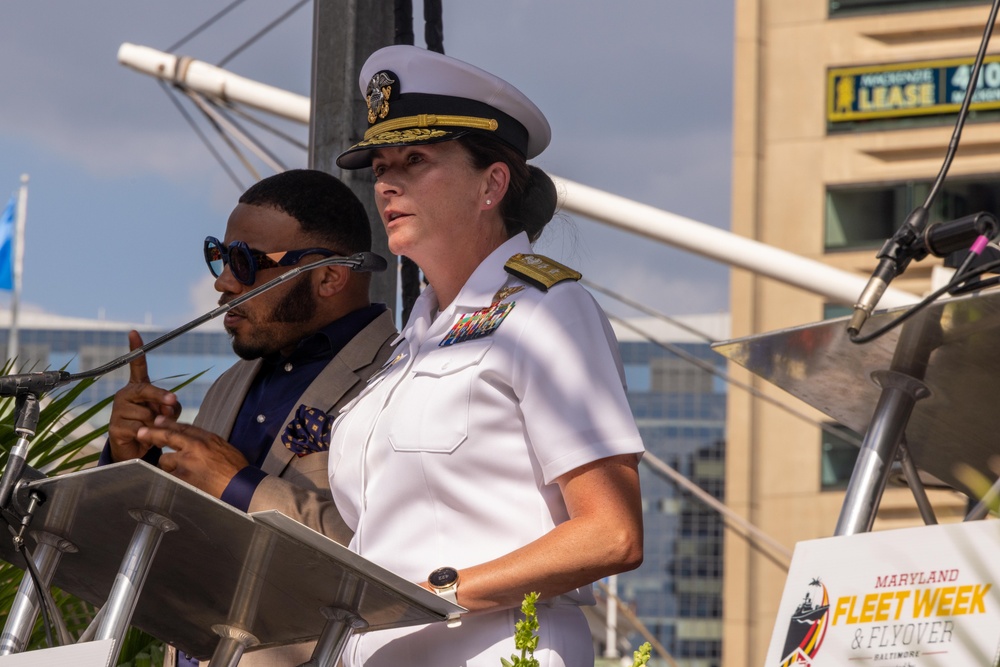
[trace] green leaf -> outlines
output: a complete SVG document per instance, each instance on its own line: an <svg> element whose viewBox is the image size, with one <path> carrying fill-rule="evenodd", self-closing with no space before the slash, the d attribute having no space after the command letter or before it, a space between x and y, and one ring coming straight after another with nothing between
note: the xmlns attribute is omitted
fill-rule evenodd
<svg viewBox="0 0 1000 667"><path fill-rule="evenodd" d="M651 656L651 644L645 641L633 655L634 661L631 667L645 667Z"/></svg>
<svg viewBox="0 0 1000 667"><path fill-rule="evenodd" d="M504 667L539 667L539 661L534 658L534 652L537 648L539 637L534 634L539 626L536 609L536 604L539 598L540 594L536 592L532 592L525 595L521 607L521 611L526 617L516 622L514 636L516 648L521 649L521 656L511 655L513 663L509 663L505 659L501 658Z"/></svg>

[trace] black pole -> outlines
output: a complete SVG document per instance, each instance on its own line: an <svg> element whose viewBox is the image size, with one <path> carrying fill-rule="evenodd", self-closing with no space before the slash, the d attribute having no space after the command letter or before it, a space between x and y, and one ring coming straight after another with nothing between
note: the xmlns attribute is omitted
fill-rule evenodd
<svg viewBox="0 0 1000 667"><path fill-rule="evenodd" d="M367 109L358 86L360 67L371 53L393 42L393 0L314 0L313 50L311 104L309 139L309 166L337 176L354 191L365 206L372 224L373 251L391 260L385 232L374 204L373 191L374 182L371 170L340 170L335 163L336 157L346 148L361 140L367 127ZM397 272L390 270L372 277L372 301L385 303L393 314L396 308Z"/></svg>

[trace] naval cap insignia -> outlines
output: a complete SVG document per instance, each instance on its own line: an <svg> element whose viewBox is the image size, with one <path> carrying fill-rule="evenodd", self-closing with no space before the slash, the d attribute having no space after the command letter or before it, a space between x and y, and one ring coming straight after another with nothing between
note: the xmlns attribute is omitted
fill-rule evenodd
<svg viewBox="0 0 1000 667"><path fill-rule="evenodd" d="M384 70L376 73L369 82L365 96L368 109L368 124L373 124L379 119L383 119L389 114L389 98L391 94L391 87L396 81L393 73Z"/></svg>

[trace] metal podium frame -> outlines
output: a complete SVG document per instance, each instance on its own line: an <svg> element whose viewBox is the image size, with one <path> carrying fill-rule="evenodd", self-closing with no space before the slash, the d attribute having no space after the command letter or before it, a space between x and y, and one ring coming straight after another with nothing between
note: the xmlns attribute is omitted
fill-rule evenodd
<svg viewBox="0 0 1000 667"><path fill-rule="evenodd" d="M235 667L246 650L319 638L308 667L333 667L352 633L444 621L456 617L464 609L384 569L276 511L245 514L154 467L136 460L34 481L25 486L47 497L33 517L30 539L43 586L54 585L102 609L86 639L116 642L111 664L115 663L124 633L131 624L201 660L211 658L213 666ZM37 596L26 575L0 638L0 656L22 652L38 612ZM0 540L0 556L12 564L22 563L11 544Z"/></svg>
<svg viewBox="0 0 1000 667"><path fill-rule="evenodd" d="M846 331L848 317L713 344L715 350L865 437L846 493L835 535L847 535L870 531L894 461L900 461L925 522L935 522L920 478L923 473L973 498L977 495L970 474L996 482L1000 461L1000 441L996 438L997 426L988 404L1000 381L1000 290L937 301L883 336L863 345L851 342ZM873 331L900 316L905 308L876 313L867 321L867 331Z"/></svg>

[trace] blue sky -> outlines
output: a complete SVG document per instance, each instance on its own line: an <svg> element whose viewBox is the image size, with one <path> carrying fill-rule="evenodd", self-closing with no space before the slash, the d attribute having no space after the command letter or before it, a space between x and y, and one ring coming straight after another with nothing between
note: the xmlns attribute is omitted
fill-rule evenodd
<svg viewBox="0 0 1000 667"><path fill-rule="evenodd" d="M30 175L22 307L66 315L175 326L213 308L216 298L199 250L204 235L222 235L227 217L242 190L228 178L155 80L119 65L115 55L124 41L165 50L230 2L201 0L39 0L6 4L0 31L0 84L0 207L17 188L22 172ZM553 174L724 228L729 227L733 15L733 0L631 0L585 3L574 0L444 0L445 52L500 75L524 91L546 113L553 128L553 143L534 163ZM728 267L570 215L564 215L551 226L536 248L582 271L587 279L672 315L727 311ZM312 9L309 4L225 65L235 73L303 95L309 95ZM176 51L215 64L294 4L294 0L249 0ZM298 149L268 141L290 167L306 166L306 154ZM282 127L306 141L307 128L287 125ZM422 26L417 23L417 43L422 46ZM240 171L244 186L254 180Z"/></svg>

